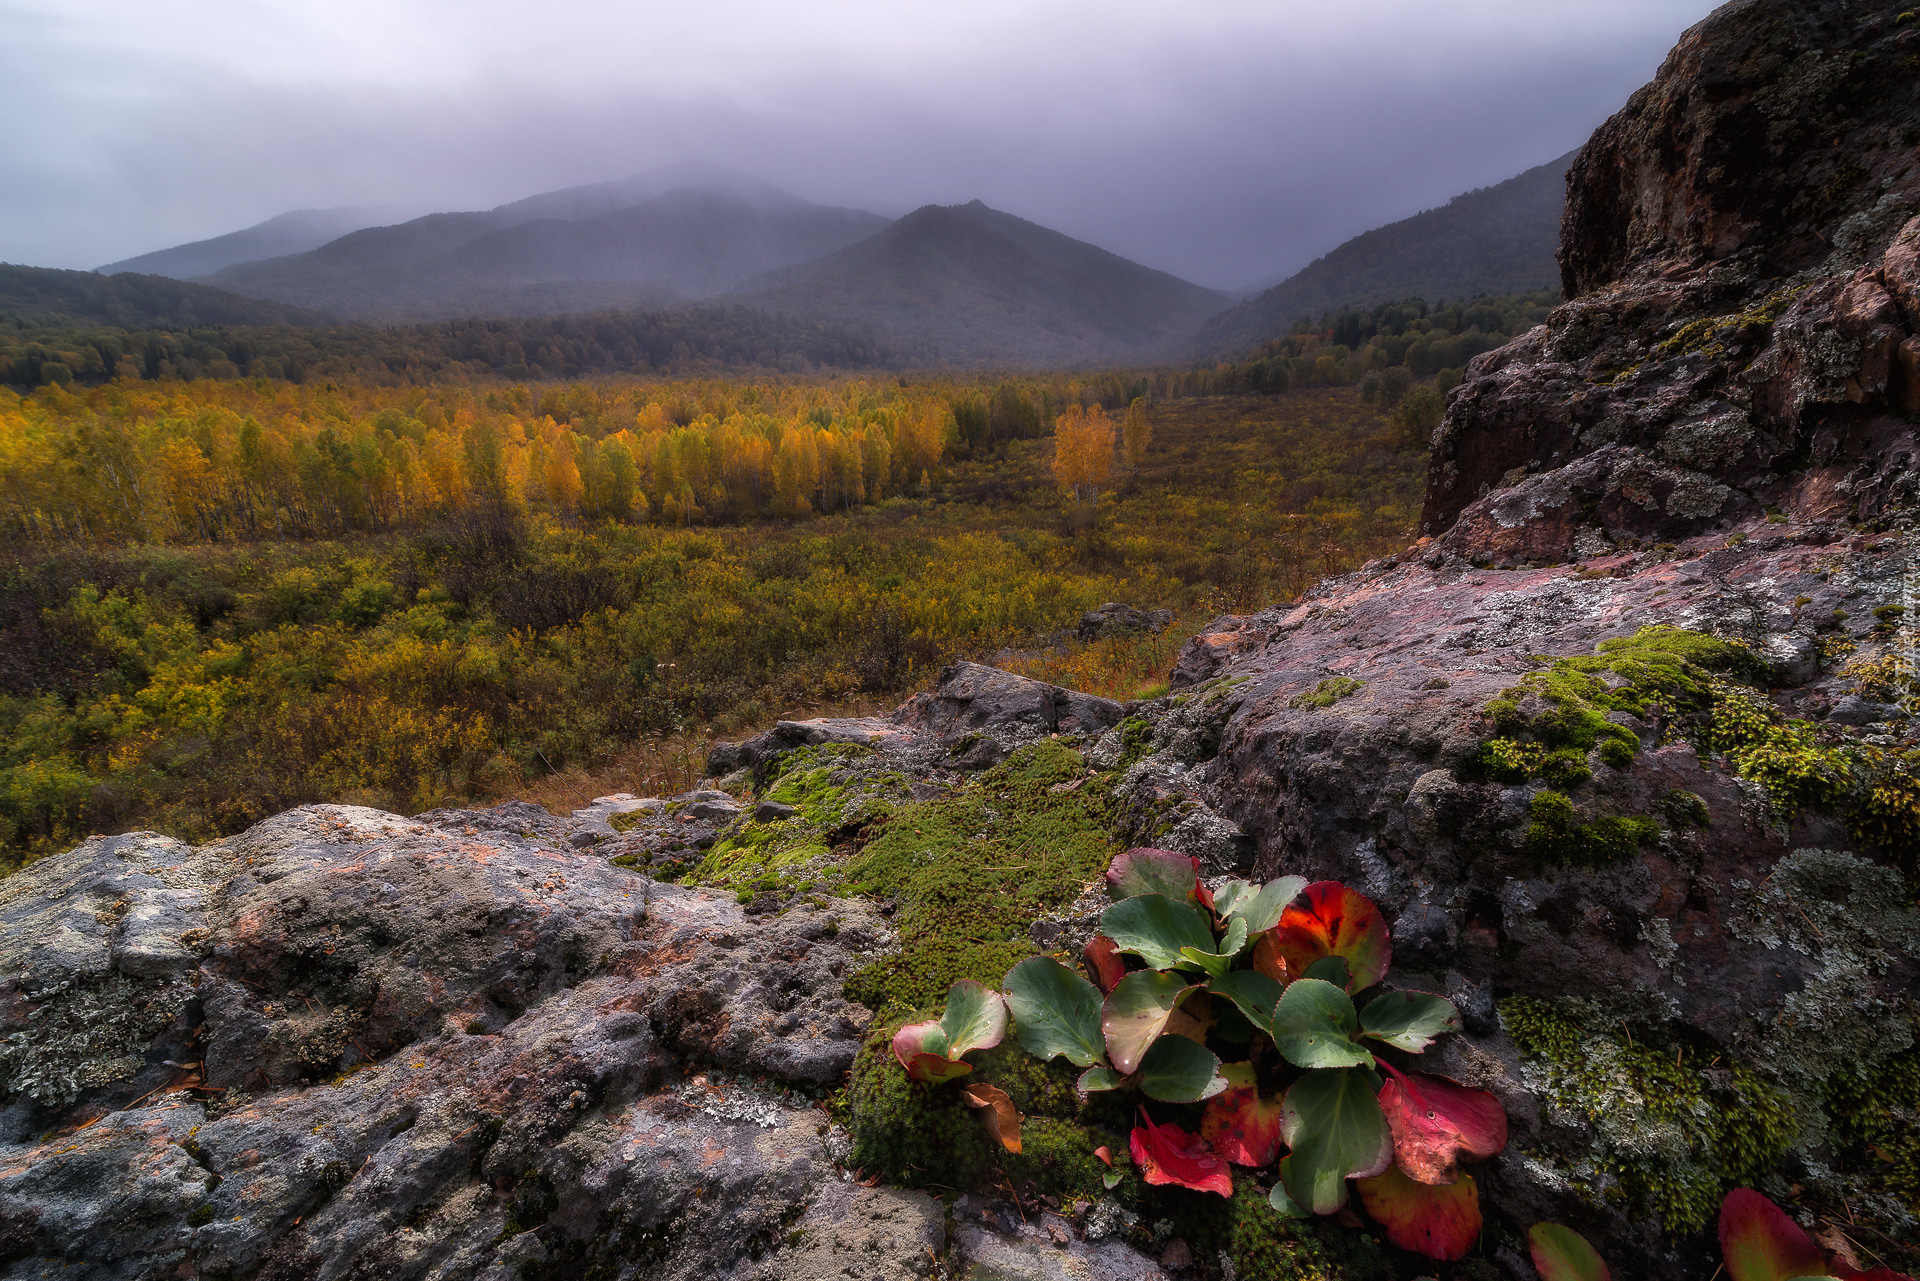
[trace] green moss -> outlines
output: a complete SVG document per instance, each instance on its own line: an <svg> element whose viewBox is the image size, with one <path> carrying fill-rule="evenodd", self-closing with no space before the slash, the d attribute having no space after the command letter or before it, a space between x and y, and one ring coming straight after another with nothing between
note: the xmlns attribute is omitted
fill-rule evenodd
<svg viewBox="0 0 1920 1281"><path fill-rule="evenodd" d="M898 901L894 919L901 945L897 952L852 976L847 985L848 995L883 1013L937 1003L955 979L970 978L997 985L1011 965L1033 953L1028 927L1095 881L1117 849L1110 836L1110 797L1102 778L1085 776L1082 756L1053 739L1018 750L951 796L897 807L859 852L838 868L842 890Z"/></svg>
<svg viewBox="0 0 1920 1281"><path fill-rule="evenodd" d="M192 1209L186 1216L186 1221L189 1226L200 1227L212 1222L215 1216L214 1206L209 1202L203 1202Z"/></svg>
<svg viewBox="0 0 1920 1281"><path fill-rule="evenodd" d="M776 772L767 782L763 798L796 808L795 816L770 822L749 821L709 850L688 880L737 888L762 881L771 872L800 876L831 858L833 844L847 830L883 819L894 801L905 794L905 782L890 774L860 768L873 763L873 749L854 744L825 744L794 749L778 759Z"/></svg>
<svg viewBox="0 0 1920 1281"><path fill-rule="evenodd" d="M1146 1222L1165 1222L1171 1235L1186 1240L1198 1259L1210 1262L1224 1253L1232 1260L1236 1281L1385 1281L1393 1275L1384 1255L1372 1238L1337 1225L1330 1228L1318 1221L1286 1220L1269 1206L1265 1190L1243 1171L1238 1171L1233 1199L1170 1188L1148 1188L1139 1212ZM1349 1257L1355 1266L1341 1266Z"/></svg>
<svg viewBox="0 0 1920 1281"><path fill-rule="evenodd" d="M1842 749L1822 747L1810 722L1785 719L1758 691L1728 682L1715 682L1710 734L1712 746L1724 752L1738 774L1760 783L1782 815L1791 816L1801 805L1830 806L1842 796L1849 782L1849 755Z"/></svg>
<svg viewBox="0 0 1920 1281"><path fill-rule="evenodd" d="M1009 1181L1067 1201L1108 1196L1102 1177L1109 1169L1092 1152L1098 1145L1124 1153L1128 1121L1124 1105L1104 1095L1084 1104L1073 1087L1077 1072L1062 1060L1043 1065L1013 1044L968 1056L976 1067L962 1082L933 1085L911 1081L891 1054L890 1038L907 1016L876 1025L857 1057L847 1094L853 1165L896 1185L973 1190ZM1021 1153L1010 1153L988 1135L975 1114L960 1099L961 1084L990 1084L1004 1090L1023 1115ZM1124 1196L1138 1192L1138 1182L1130 1172L1116 1191Z"/></svg>
<svg viewBox="0 0 1920 1281"><path fill-rule="evenodd" d="M1871 1075L1842 1077L1829 1081L1824 1103L1832 1119L1830 1135L1840 1168L1859 1171L1896 1198L1915 1216L1920 1216L1920 1047L1889 1057Z"/></svg>
<svg viewBox="0 0 1920 1281"><path fill-rule="evenodd" d="M1145 717L1129 717L1122 721L1119 727L1122 751L1118 767L1124 769L1136 763L1151 751L1153 735L1153 726Z"/></svg>
<svg viewBox="0 0 1920 1281"><path fill-rule="evenodd" d="M1689 1046L1661 1042L1659 1029L1644 1029L1636 1040L1623 1024L1606 1027L1571 1003L1512 996L1499 1004L1503 1026L1528 1063L1528 1082L1562 1121L1591 1133L1592 1143L1584 1153L1566 1154L1574 1185L1592 1196L1624 1202L1633 1212L1654 1215L1670 1232L1691 1232L1710 1221L1729 1187L1755 1185L1768 1176L1799 1132L1799 1120L1788 1095L1743 1065L1688 1062Z"/></svg>
<svg viewBox="0 0 1920 1281"><path fill-rule="evenodd" d="M1612 816L1582 823L1571 800L1559 792L1544 790L1536 794L1529 807L1530 823L1524 841L1525 851L1538 863L1596 867L1620 863L1632 858L1640 846L1659 839L1659 826L1648 818Z"/></svg>
<svg viewBox="0 0 1920 1281"><path fill-rule="evenodd" d="M1364 687L1364 682L1346 676L1336 676L1321 680L1312 691L1295 696L1289 706L1324 708L1352 695Z"/></svg>

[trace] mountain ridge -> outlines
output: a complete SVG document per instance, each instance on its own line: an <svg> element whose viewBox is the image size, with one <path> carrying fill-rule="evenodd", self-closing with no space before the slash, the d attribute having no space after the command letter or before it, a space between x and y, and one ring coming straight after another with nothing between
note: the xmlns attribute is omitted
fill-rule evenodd
<svg viewBox="0 0 1920 1281"><path fill-rule="evenodd" d="M866 240L811 262L770 274L735 300L821 322L862 324L925 343L947 361L1016 363L1079 362L1165 354L1229 300L1227 295L1143 265L974 200L963 205L923 205Z"/></svg>
<svg viewBox="0 0 1920 1281"><path fill-rule="evenodd" d="M1205 353L1234 353L1285 333L1302 317L1316 318L1328 311L1422 297L1431 302L1490 294L1523 293L1558 284L1559 270L1555 257L1564 198L1565 173L1576 151L1498 183L1464 192L1440 206L1358 234L1278 284L1248 298L1209 321L1199 335L1198 348Z"/></svg>

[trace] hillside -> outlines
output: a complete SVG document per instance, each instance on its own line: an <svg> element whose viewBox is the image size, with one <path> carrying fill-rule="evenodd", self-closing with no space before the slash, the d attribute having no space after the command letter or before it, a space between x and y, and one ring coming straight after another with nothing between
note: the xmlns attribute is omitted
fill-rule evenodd
<svg viewBox="0 0 1920 1281"><path fill-rule="evenodd" d="M820 206L736 174L683 168L536 197L480 213L435 214L395 226L362 230L305 253L229 267L212 276L210 282L253 296L319 307L356 318L398 322L475 315L533 315L660 303L711 296L766 272L820 256L871 235L888 221L865 211ZM659 187L686 179L692 185Z"/></svg>
<svg viewBox="0 0 1920 1281"><path fill-rule="evenodd" d="M1556 284L1560 276L1555 257L1564 203L1565 175L1573 153L1498 184L1455 197L1449 204L1356 236L1301 271L1208 322L1199 342L1205 352L1234 353L1287 332L1300 317L1318 318L1327 311L1413 298L1434 302L1494 294L1526 293Z"/></svg>
<svg viewBox="0 0 1920 1281"><path fill-rule="evenodd" d="M103 274L134 272L187 280L206 276L234 264L304 252L357 230L398 220L401 211L395 207L344 207L289 212L233 233L139 255L97 268Z"/></svg>
<svg viewBox="0 0 1920 1281"><path fill-rule="evenodd" d="M102 325L128 329L151 328L177 330L216 326L324 324L329 318L301 308L245 297L224 290L156 275L129 273L106 275L91 272L0 264L0 320L17 329Z"/></svg>
<svg viewBox="0 0 1920 1281"><path fill-rule="evenodd" d="M976 202L962 206L923 206L860 244L772 276L739 301L819 322L860 325L924 348L936 359L960 363L1063 364L1152 357L1170 351L1226 301L1225 296Z"/></svg>

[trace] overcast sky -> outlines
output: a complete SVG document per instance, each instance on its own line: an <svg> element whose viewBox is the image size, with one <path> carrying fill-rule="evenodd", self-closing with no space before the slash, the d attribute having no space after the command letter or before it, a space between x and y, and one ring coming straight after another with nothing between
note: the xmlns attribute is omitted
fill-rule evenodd
<svg viewBox="0 0 1920 1281"><path fill-rule="evenodd" d="M0 260L80 268L238 229L286 210L356 203L470 209L682 159L706 159L748 171L811 199L888 213L975 198L1205 284L1231 288L1297 268L1349 236L1551 159L1577 145L1651 75L1678 35L1714 7L1703 0L1224 0L978 0L960 5L891 0L798 4L761 0L183 0L0 0Z"/></svg>

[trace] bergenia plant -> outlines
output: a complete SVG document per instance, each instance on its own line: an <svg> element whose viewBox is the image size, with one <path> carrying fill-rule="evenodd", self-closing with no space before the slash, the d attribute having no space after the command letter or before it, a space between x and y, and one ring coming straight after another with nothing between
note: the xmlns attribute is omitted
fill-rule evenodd
<svg viewBox="0 0 1920 1281"><path fill-rule="evenodd" d="M1437 994L1376 990L1391 966L1387 924L1370 901L1341 884L1286 877L1262 885L1231 879L1208 892L1195 858L1166 851L1136 848L1116 857L1106 875L1113 902L1082 958L1093 981L1048 956L1022 960L1003 979L1005 1002L1019 1046L1043 1060L1063 1057L1081 1069L1080 1092L1127 1091L1139 1102L1130 1154L1145 1181L1232 1197L1232 1166L1272 1171L1271 1205L1290 1216L1338 1214L1354 1195L1395 1244L1443 1261L1463 1257L1479 1236L1478 1188L1460 1163L1487 1159L1506 1146L1506 1115L1493 1095L1411 1067L1414 1057L1461 1024L1455 1006ZM902 1030L894 1045L903 1065L923 1064L919 1080L941 1080L964 1071L953 1028L969 1023L990 994L957 984L944 1020ZM1151 1110L1153 1105L1201 1105L1196 1119ZM1215 1046L1236 1056L1224 1063Z"/></svg>

